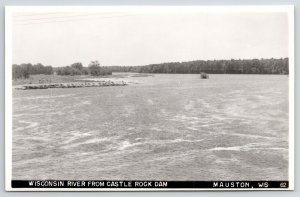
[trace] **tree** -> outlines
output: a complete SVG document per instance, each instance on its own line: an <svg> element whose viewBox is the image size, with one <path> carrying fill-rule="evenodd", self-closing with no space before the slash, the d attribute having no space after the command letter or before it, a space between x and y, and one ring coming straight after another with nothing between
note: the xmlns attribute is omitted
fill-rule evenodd
<svg viewBox="0 0 300 197"><path fill-rule="evenodd" d="M82 74L85 75L89 75L90 74L90 70L88 68L84 67L82 70Z"/></svg>
<svg viewBox="0 0 300 197"><path fill-rule="evenodd" d="M53 74L53 70L52 66L45 66L44 69L44 74L48 75L52 75Z"/></svg>
<svg viewBox="0 0 300 197"><path fill-rule="evenodd" d="M89 67L90 73L92 76L97 76L101 75L101 70L100 65L98 61L91 61L91 64L90 62L88 69Z"/></svg>
<svg viewBox="0 0 300 197"><path fill-rule="evenodd" d="M75 75L81 75L81 71L75 68L71 67L70 70L70 72L72 76Z"/></svg>
<svg viewBox="0 0 300 197"><path fill-rule="evenodd" d="M27 78L29 78L29 76L31 72L32 68L32 64L28 63L29 64L23 64L19 65L21 66L21 69L22 77Z"/></svg>
<svg viewBox="0 0 300 197"><path fill-rule="evenodd" d="M12 69L12 78L15 79L22 78L23 77L22 74L22 70L20 66L15 64L13 64Z"/></svg>
<svg viewBox="0 0 300 197"><path fill-rule="evenodd" d="M75 69L78 69L80 72L83 68L83 66L81 62L79 62L71 64L71 67Z"/></svg>
<svg viewBox="0 0 300 197"><path fill-rule="evenodd" d="M39 63L34 65L33 66L33 70L32 74L44 74L44 68L43 64Z"/></svg>

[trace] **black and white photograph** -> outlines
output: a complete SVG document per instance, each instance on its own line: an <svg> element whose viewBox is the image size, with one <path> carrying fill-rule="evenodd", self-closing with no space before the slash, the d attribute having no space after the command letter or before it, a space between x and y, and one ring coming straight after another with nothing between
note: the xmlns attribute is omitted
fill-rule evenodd
<svg viewBox="0 0 300 197"><path fill-rule="evenodd" d="M290 5L268 6L5 6L5 153L6 191L139 191L258 190L294 190L294 7Z"/></svg>

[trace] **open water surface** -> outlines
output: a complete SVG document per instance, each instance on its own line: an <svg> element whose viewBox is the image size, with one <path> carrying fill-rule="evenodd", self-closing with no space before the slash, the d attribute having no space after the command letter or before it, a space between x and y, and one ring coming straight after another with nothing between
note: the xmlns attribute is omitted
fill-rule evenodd
<svg viewBox="0 0 300 197"><path fill-rule="evenodd" d="M138 180L288 180L288 75L210 75L210 79L200 79L199 75L163 74L156 74L149 77L129 77L128 79L138 83L127 86L29 90L13 90L13 166L12 179L51 179Z"/></svg>

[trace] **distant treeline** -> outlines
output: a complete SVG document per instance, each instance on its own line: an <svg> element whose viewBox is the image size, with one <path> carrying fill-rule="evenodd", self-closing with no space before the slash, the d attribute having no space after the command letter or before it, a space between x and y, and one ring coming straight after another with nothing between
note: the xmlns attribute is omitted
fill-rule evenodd
<svg viewBox="0 0 300 197"><path fill-rule="evenodd" d="M70 66L61 67L55 68L55 73L58 75L89 75L96 76L111 75L112 73L111 69L108 67L101 67L99 62L97 61L91 61L91 63L87 66L89 67L83 67L82 63L79 62L71 64Z"/></svg>
<svg viewBox="0 0 300 197"><path fill-rule="evenodd" d="M35 74L45 74L49 75L53 74L53 70L52 66L45 66L39 63L34 65L33 65L30 63L25 63L20 65L14 64L12 66L12 77L13 79L22 78L28 78L30 75Z"/></svg>
<svg viewBox="0 0 300 197"><path fill-rule="evenodd" d="M289 62L288 58L275 59L271 59L260 59L238 60L214 60L202 61L202 60L183 62L175 62L156 64L152 64L144 66L116 66L110 67L113 72L128 72L151 73L178 73L197 74L203 72L214 74L289 74Z"/></svg>
<svg viewBox="0 0 300 197"><path fill-rule="evenodd" d="M97 76L110 75L114 72L127 72L150 73L171 73L194 74L198 74L202 72L213 74L289 74L289 58L273 59L260 59L238 60L211 60L205 61L201 60L184 62L175 62L156 64L152 64L144 66L100 66L99 61L91 61L88 67L84 67L81 62L74 63L68 66L62 67L52 68L52 66L45 66L39 63L34 65L30 64L30 63L18 65L14 64L12 69L13 79L22 78L27 78L31 75L36 74L45 74L49 75L53 74L62 75L88 75Z"/></svg>
<svg viewBox="0 0 300 197"><path fill-rule="evenodd" d="M88 67L83 67L82 63L79 62L71 64L70 66L60 67L54 68L51 66L45 66L39 63L34 65L30 63L17 65L18 64L13 64L12 69L12 75L13 79L24 78L29 78L30 75L39 74L43 74L50 75L54 74L61 75L89 75L96 76L107 75L111 75L112 73L111 69L108 67L100 67L100 65L98 61L92 61L89 65Z"/></svg>

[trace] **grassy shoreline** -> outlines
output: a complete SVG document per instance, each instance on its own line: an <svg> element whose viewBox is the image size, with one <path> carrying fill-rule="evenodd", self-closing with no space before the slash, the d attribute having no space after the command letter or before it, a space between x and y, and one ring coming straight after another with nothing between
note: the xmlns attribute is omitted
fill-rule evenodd
<svg viewBox="0 0 300 197"><path fill-rule="evenodd" d="M13 80L12 83L13 86L21 85L34 84L42 84L59 83L71 83L81 78L81 76L68 76L50 75L31 75L29 78L25 79L24 78L20 79Z"/></svg>
<svg viewBox="0 0 300 197"><path fill-rule="evenodd" d="M129 77L130 74L124 73L117 73L117 74L102 76L79 75L69 76L71 75L45 75L41 74L37 75L30 75L30 77L26 79L23 78L14 80L12 81L12 85L15 86L19 85L36 84L44 84L63 83L72 83L76 82L81 81L87 78L91 78L104 79L104 80L108 78L116 79L121 78L125 78Z"/></svg>
<svg viewBox="0 0 300 197"><path fill-rule="evenodd" d="M12 84L14 87L27 86L49 85L48 86L52 85L63 84L61 85L75 84L75 85L79 83L81 84L85 82L102 82L106 81L107 82L105 83L110 82L113 84L122 84L127 83L125 84L133 83L127 78L134 77L145 77L154 76L149 74L129 73L115 73L111 75L99 76L81 75L77 75L71 76L67 75L61 76L63 75L41 75L43 74L36 75L32 75L28 78L27 79L21 78L23 79L17 79L12 81Z"/></svg>

